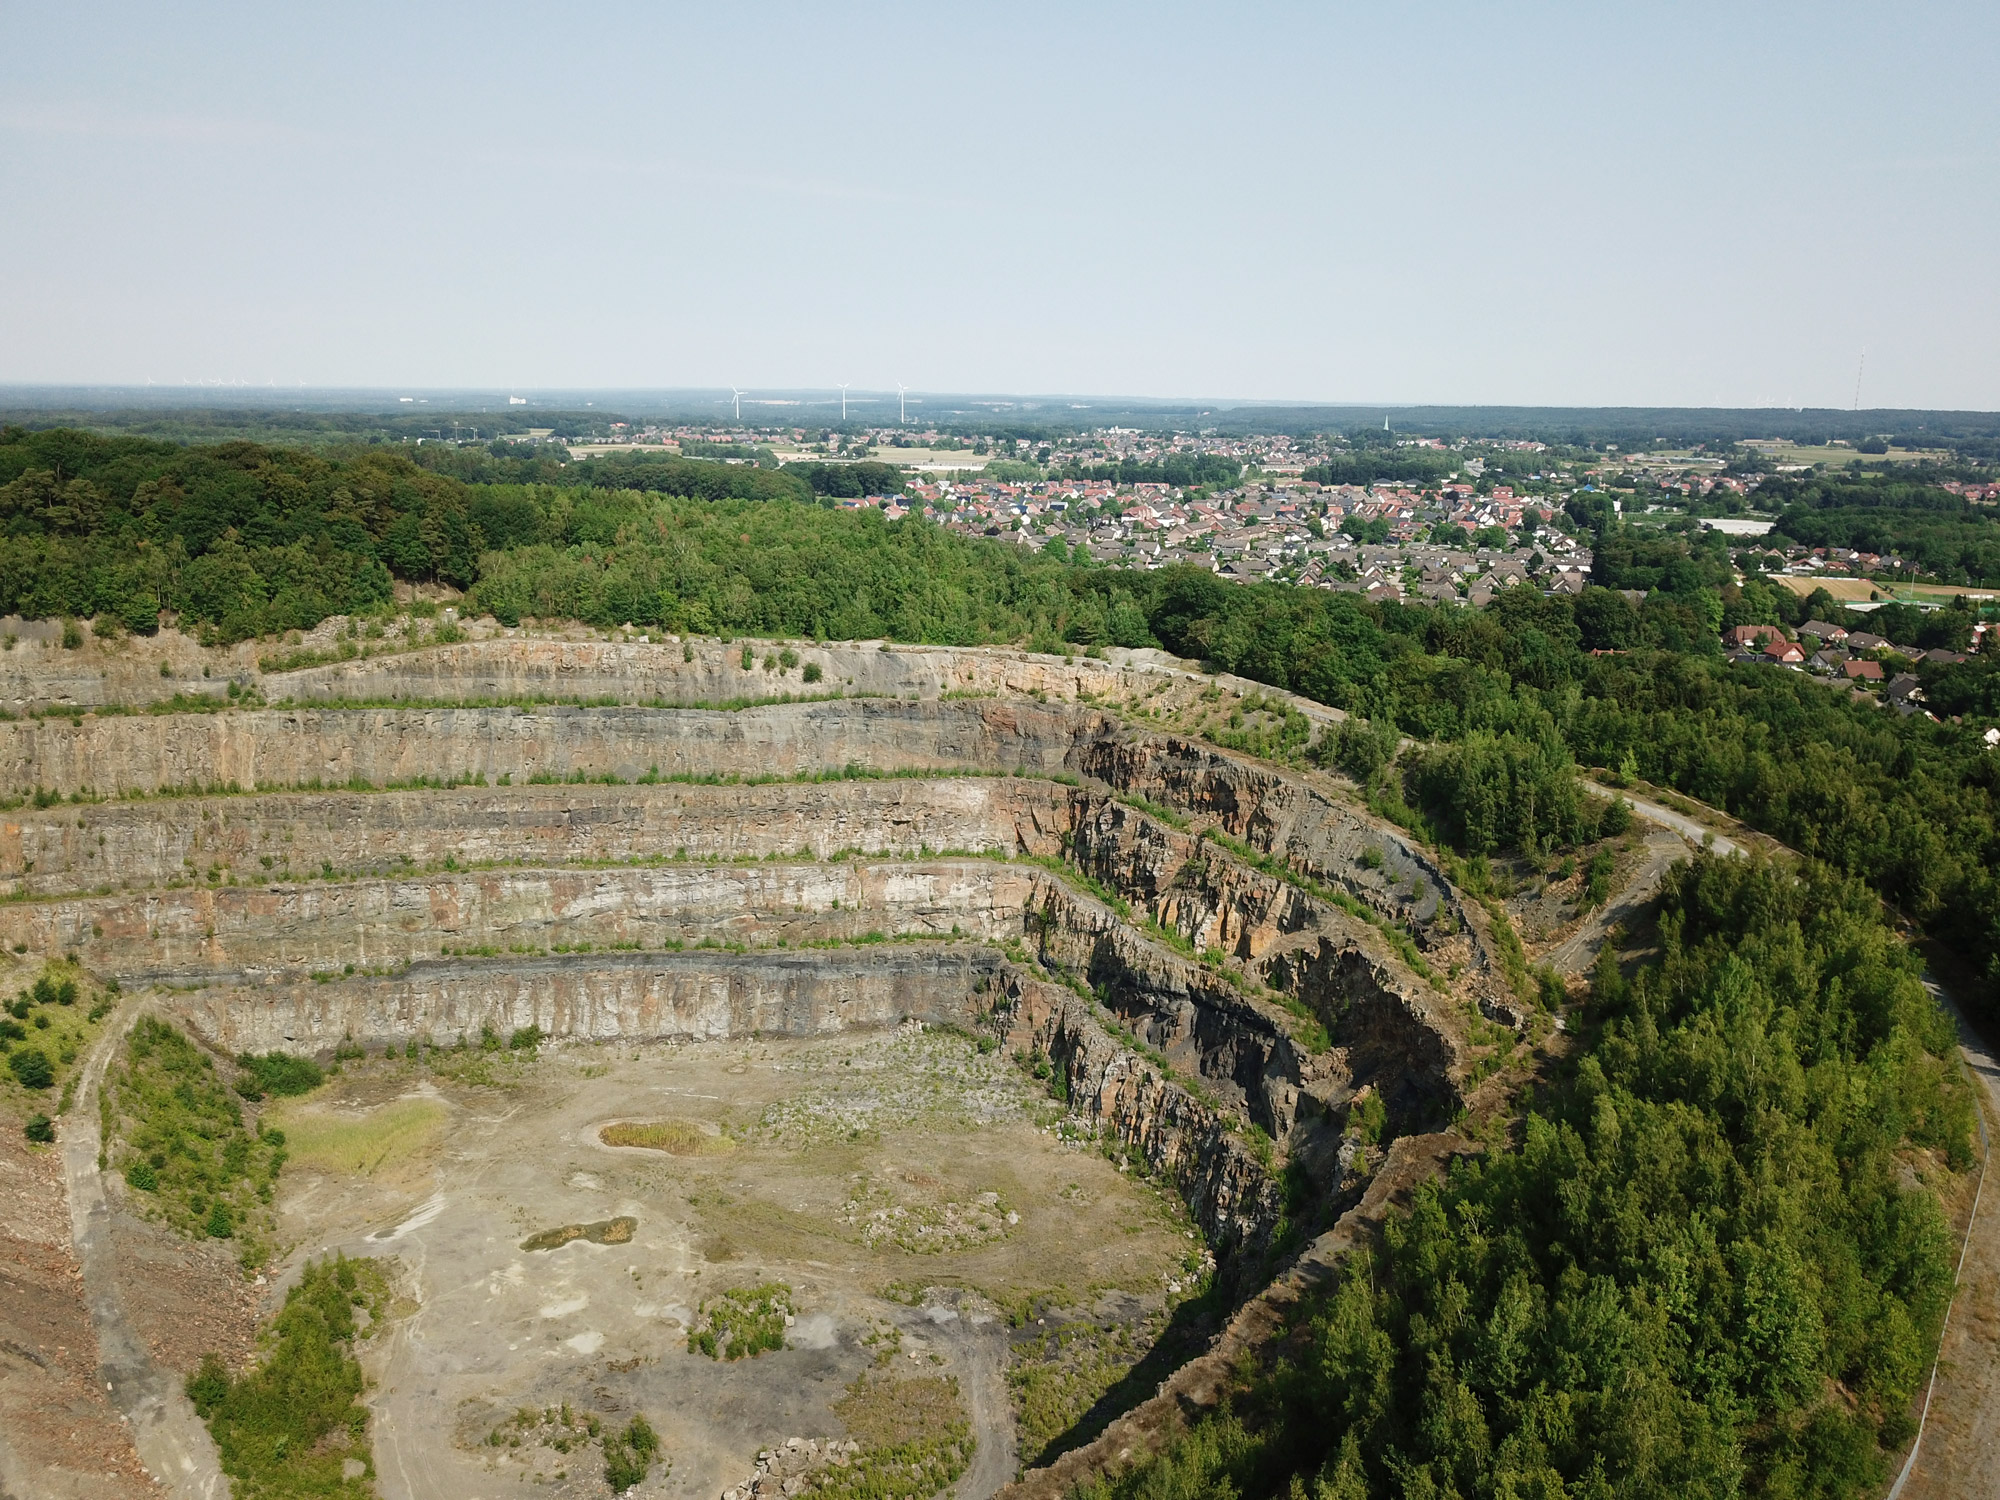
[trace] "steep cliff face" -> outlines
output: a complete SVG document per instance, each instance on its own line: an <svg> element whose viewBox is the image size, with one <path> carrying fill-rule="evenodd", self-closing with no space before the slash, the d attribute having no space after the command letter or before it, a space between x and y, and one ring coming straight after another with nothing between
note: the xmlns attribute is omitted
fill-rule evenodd
<svg viewBox="0 0 2000 1500"><path fill-rule="evenodd" d="M1257 969L1271 987L1300 1001L1318 1017L1334 1043L1342 1091L1328 1098L1328 1106L1343 1106L1364 1087L1379 1094L1388 1108L1388 1137L1441 1127L1464 1102L1468 1068L1461 1004L1411 981L1407 971L1355 939L1322 934L1267 958Z"/></svg>
<svg viewBox="0 0 2000 1500"><path fill-rule="evenodd" d="M1217 948L1243 961L1259 958L1291 934L1319 925L1327 910L1292 885L1244 866L1215 845L1106 798L1078 794L1073 800L1076 812L1071 832L1071 855L1079 866L1146 910L1161 925L1184 936L1196 949Z"/></svg>
<svg viewBox="0 0 2000 1500"><path fill-rule="evenodd" d="M17 638L17 649L0 654L0 707L17 713L114 705L141 707L187 693L221 695L229 682L255 689L270 701L302 704L399 698L444 703L519 697L698 704L780 694L828 691L907 698L977 693L1012 699L1110 697L1154 692L1164 684L1196 694L1214 680L1160 652L1109 650L1105 660L992 648L793 642L797 665L783 671L763 663L775 647L754 641L752 667L742 667L740 642L597 639L590 633L529 634L487 622L470 626L475 639L286 671L265 672L259 659L274 652L269 642L206 649L176 631L61 650L61 622L8 619L0 627ZM331 625L312 632L307 644L324 650L338 645ZM820 667L820 683L804 682L805 666Z"/></svg>
<svg viewBox="0 0 2000 1500"><path fill-rule="evenodd" d="M1227 1112L1203 1102L1141 1054L1114 1039L1083 1000L1060 986L1030 978L1011 968L1001 974L985 1024L1001 1033L1010 1045L1048 1057L1062 1075L1068 1109L1094 1129L1125 1147L1172 1183L1212 1243L1222 1251L1260 1249L1281 1217L1283 1201L1278 1185L1240 1135L1240 1123Z"/></svg>
<svg viewBox="0 0 2000 1500"><path fill-rule="evenodd" d="M1110 910L1054 880L1044 880L1031 899L1028 924L1038 956L1046 965L1074 975L1100 995L1106 1008L1184 1076L1203 1078L1245 1122L1255 1124L1282 1141L1304 1116L1316 1117L1323 1112L1318 1101L1334 1080L1327 1065L1296 1044L1284 1013L1243 994L1220 975L1133 931Z"/></svg>
<svg viewBox="0 0 2000 1500"><path fill-rule="evenodd" d="M946 777L818 784L470 787L387 793L344 792L157 799L0 812L0 895L67 894L104 885L124 889L207 877L267 880L309 877L328 865L343 875L508 860L534 865L686 857L697 860L833 854L912 855L945 849L1056 856L1071 818L1069 788L1048 780L1010 777Z"/></svg>
<svg viewBox="0 0 2000 1500"><path fill-rule="evenodd" d="M1071 853L1076 862L1199 950L1218 949L1242 963L1246 974L1299 1001L1323 1026L1333 1049L1265 1087L1279 1099L1297 1089L1318 1115L1334 1115L1361 1087L1375 1087L1391 1100L1394 1133L1443 1122L1460 1103L1467 1066L1463 1007L1412 972L1371 925L1241 861L1221 848L1122 805L1078 793ZM1285 1028L1291 1022L1267 1005L1257 1012ZM1276 1109L1265 1127L1294 1122Z"/></svg>
<svg viewBox="0 0 2000 1500"><path fill-rule="evenodd" d="M346 965L377 966L439 956L448 948L472 947L540 954L556 946L623 946L648 950L707 942L767 946L917 935L1006 939L1020 934L1024 907L1046 877L1034 868L986 860L717 864L682 864L582 870L484 870L412 878L184 889L0 907L0 942L42 952L78 951L94 968L128 982L182 982L210 974L303 975Z"/></svg>
<svg viewBox="0 0 2000 1500"><path fill-rule="evenodd" d="M708 639L688 642L689 660L678 641L545 640L504 634L493 639L259 677L265 695L302 703L402 696L446 702L470 697L549 696L697 703L776 693L844 689L855 694L934 699L946 693L987 693L1006 698L1109 696L1155 681L1160 669L1122 652L1120 662L1005 650L854 643L793 643L798 666L782 671L764 664L773 647L752 641L753 665L742 667L741 645ZM819 689L803 682L803 668L810 664L822 669ZM1201 681L1175 664L1178 675Z"/></svg>
<svg viewBox="0 0 2000 1500"><path fill-rule="evenodd" d="M419 962L394 975L360 975L328 983L220 984L164 997L162 1003L225 1050L327 1052L345 1040L376 1046L420 1039L439 1045L536 1024L547 1035L607 1041L716 1040L766 1034L802 1036L893 1025L910 1016L934 1024L968 1025L974 991L990 985L1001 961L991 950L961 944L882 947L810 953L599 953L535 959L510 958Z"/></svg>
<svg viewBox="0 0 2000 1500"><path fill-rule="evenodd" d="M1483 969L1488 965L1483 913L1474 913L1427 852L1391 825L1333 799L1298 776L1223 753L1205 744L1174 735L1080 735L1069 768L1128 793L1213 819L1224 832L1262 854L1319 883L1348 891L1394 922L1408 922L1420 945L1449 957L1462 946L1470 966Z"/></svg>
<svg viewBox="0 0 2000 1500"><path fill-rule="evenodd" d="M418 779L590 776L789 776L837 773L851 764L886 772L949 768L1060 771L1078 732L1099 732L1107 723L1096 713L993 700L930 702L862 699L720 710L585 707L317 710L259 710L159 716L95 716L0 723L0 786L98 794L223 785L251 788L341 787L358 778L375 786Z"/></svg>

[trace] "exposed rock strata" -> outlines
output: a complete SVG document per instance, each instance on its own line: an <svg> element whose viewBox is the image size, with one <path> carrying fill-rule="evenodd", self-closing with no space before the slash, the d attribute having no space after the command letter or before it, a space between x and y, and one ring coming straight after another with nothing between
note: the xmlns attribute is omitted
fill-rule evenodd
<svg viewBox="0 0 2000 1500"><path fill-rule="evenodd" d="M1447 1119L1462 1100L1460 1085L1466 1073L1463 1024L1454 1005L1406 966L1372 925L1234 857L1223 849L1116 803L1099 803L1079 817L1072 834L1072 855L1080 866L1139 905L1159 924L1201 950L1217 949L1244 963L1247 972L1301 1003L1319 1020L1333 1044L1333 1055L1280 1086L1305 1088L1320 1113L1343 1108L1355 1089L1369 1085L1385 1095L1396 1132ZM1275 1108L1266 1128L1286 1123L1285 1111Z"/></svg>
<svg viewBox="0 0 2000 1500"><path fill-rule="evenodd" d="M1049 1058L1063 1073L1069 1111L1127 1148L1172 1183L1210 1239L1220 1249L1256 1248L1264 1244L1284 1207L1277 1183L1240 1136L1238 1120L1196 1097L1140 1053L1113 1038L1082 999L1062 987L1009 971L1001 979L987 1024L1001 1031L1011 1046L1028 1048Z"/></svg>
<svg viewBox="0 0 2000 1500"><path fill-rule="evenodd" d="M1164 690L1199 693L1216 682L1243 691L1270 689L1237 678L1209 676L1161 651L1108 648L1102 659L987 647L891 646L880 642L792 643L798 666L782 672L763 667L773 644L753 641L753 667L741 665L742 644L700 638L689 642L555 638L492 630L483 638L286 671L264 672L259 661L273 652L268 642L205 649L175 631L63 651L60 623L9 618L0 627L19 637L18 649L0 655L0 707L14 712L150 705L184 694L222 695L230 682L277 702L369 701L396 698L441 702L524 697L698 704L778 694L841 690L864 695L934 698L953 692L1019 699L1146 696ZM1323 723L1341 717L1337 710L1295 699L1297 708ZM804 683L803 667L820 666L820 684Z"/></svg>
<svg viewBox="0 0 2000 1500"><path fill-rule="evenodd" d="M820 860L847 850L866 855L910 855L946 849L1055 856L1073 815L1070 788L1044 779L966 776L816 784L468 787L385 793L327 792L157 799L0 812L0 895L65 895L104 884L125 888L204 878L209 870L251 881L309 877L328 865L344 875L509 860L534 865L667 858L731 859L803 854Z"/></svg>
<svg viewBox="0 0 2000 1500"><path fill-rule="evenodd" d="M945 769L1061 771L1078 731L1110 727L1102 714L1016 702L965 700L924 703L863 699L723 710L588 707L242 710L218 713L24 720L0 723L0 787L106 793L204 787L341 789L357 778L374 786L425 779L531 777L762 776L836 774L851 764L886 772Z"/></svg>
<svg viewBox="0 0 2000 1500"><path fill-rule="evenodd" d="M989 860L714 864L671 863L633 868L471 871L418 878L195 888L0 907L0 942L46 952L78 951L98 970L127 982L182 982L224 973L304 974L349 963L374 967L439 956L446 948L487 947L539 954L558 945L655 949L712 942L766 946L913 934L998 939L1020 935L1023 912L1050 878L1035 868Z"/></svg>
<svg viewBox="0 0 2000 1500"><path fill-rule="evenodd" d="M486 1026L502 1036L534 1024L547 1035L605 1041L720 1040L766 1033L801 1037L896 1024L907 1018L963 1026L971 1020L970 997L998 972L999 955L971 944L889 946L808 953L597 953L573 956L420 962L397 974L259 986L217 986L171 996L171 1007L224 1050L324 1052L348 1038L371 1046L420 1040L450 1046L462 1035L476 1042Z"/></svg>

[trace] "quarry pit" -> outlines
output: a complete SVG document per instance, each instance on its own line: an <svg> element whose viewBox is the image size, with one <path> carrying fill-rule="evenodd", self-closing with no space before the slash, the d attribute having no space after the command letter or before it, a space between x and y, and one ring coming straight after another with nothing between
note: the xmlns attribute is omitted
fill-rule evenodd
<svg viewBox="0 0 2000 1500"><path fill-rule="evenodd" d="M72 1200L103 1199L93 1316L134 1327L133 1426L142 1460L179 1430L195 1470L215 1462L179 1392L190 1361L142 1268L180 1252L197 1287L227 1279L216 1243L171 1251L117 1114L97 1102L141 1019L177 1028L228 1077L242 1054L293 1054L337 1070L309 1095L244 1099L245 1128L288 1152L261 1223L270 1254L233 1327L235 1360L308 1263L334 1253L378 1262L391 1295L360 1355L369 1383L369 1482L383 1497L606 1493L578 1424L647 1418L661 1455L635 1494L807 1494L865 1466L886 1408L935 1410L934 1449L951 1494L1029 1493L1202 1352L1304 1249L1380 1210L1385 1189L1548 1032L1504 975L1486 909L1340 777L1220 748L1199 726L1245 689L1151 652L1068 659L1008 651L796 644L793 669L749 668L737 643L546 638L495 630L458 644L278 673L214 652L213 711L145 712L177 685L151 665L183 644L130 642L93 677L35 642L0 667L0 693L25 712L0 726L0 919L10 980L62 958L117 994L71 1108L110 1126L101 1153L67 1149ZM1318 735L1338 716L1292 699Z"/></svg>

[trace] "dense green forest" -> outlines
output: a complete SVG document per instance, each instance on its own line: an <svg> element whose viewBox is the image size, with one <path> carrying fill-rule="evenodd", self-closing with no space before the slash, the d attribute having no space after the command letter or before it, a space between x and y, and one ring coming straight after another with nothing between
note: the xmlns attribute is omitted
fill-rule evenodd
<svg viewBox="0 0 2000 1500"><path fill-rule="evenodd" d="M1529 1110L1517 1148L1465 1161L1387 1225L1382 1245L1303 1310L1289 1356L1155 1458L1083 1492L1095 1500L1212 1497L1510 1497L1863 1496L1882 1482L1885 1451L1906 1440L1954 1277L1951 1236L1935 1197L1901 1186L1909 1160L1934 1176L1970 1164L1971 1101L1953 1066L1954 1033L1919 984L1917 966L1863 886L1820 867L1700 859L1670 875L1661 903L1662 957L1629 980L1601 962L1587 1014L1587 1055Z"/></svg>
<svg viewBox="0 0 2000 1500"><path fill-rule="evenodd" d="M1233 485L1241 476L1243 467L1240 462L1217 455L1173 455L1158 461L1124 459L1117 463L1092 464L1070 462L1061 471L1064 478L1111 482L1119 484L1162 483L1184 488Z"/></svg>
<svg viewBox="0 0 2000 1500"><path fill-rule="evenodd" d="M1889 476L1866 479L1838 477L1803 481L1769 480L1757 491L1761 505L1782 507L1773 531L1810 547L1829 546L1899 556L1916 563L1924 574L1955 584L2000 584L2000 510L1970 502L1935 485Z"/></svg>
<svg viewBox="0 0 2000 1500"><path fill-rule="evenodd" d="M1403 449L1370 448L1331 457L1325 462L1308 467L1302 476L1309 481L1331 485L1366 485L1381 479L1430 484L1442 482L1458 469L1462 460L1451 452L1422 448Z"/></svg>

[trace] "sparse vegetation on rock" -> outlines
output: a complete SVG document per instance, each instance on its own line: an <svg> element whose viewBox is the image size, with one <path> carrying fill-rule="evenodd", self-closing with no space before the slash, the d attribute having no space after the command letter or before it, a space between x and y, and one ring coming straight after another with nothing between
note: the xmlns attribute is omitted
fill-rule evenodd
<svg viewBox="0 0 2000 1500"><path fill-rule="evenodd" d="M794 1313L791 1288L782 1283L770 1282L751 1287L731 1289L702 1300L698 1308L696 1322L687 1335L688 1352L705 1354L712 1359L735 1360L785 1348L785 1331Z"/></svg>

